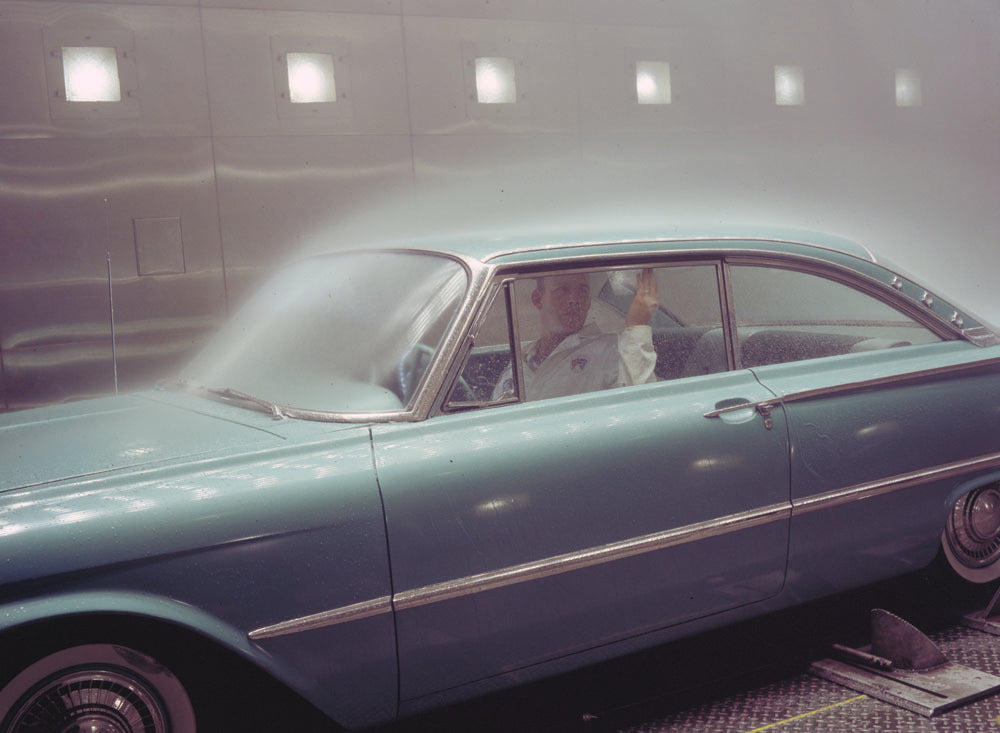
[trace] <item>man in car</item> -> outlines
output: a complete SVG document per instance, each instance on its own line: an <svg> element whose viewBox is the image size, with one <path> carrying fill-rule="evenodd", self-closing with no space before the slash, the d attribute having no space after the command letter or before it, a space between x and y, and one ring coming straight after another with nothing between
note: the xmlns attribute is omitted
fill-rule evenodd
<svg viewBox="0 0 1000 733"><path fill-rule="evenodd" d="M625 318L625 326L619 334L601 332L595 324L585 325L591 302L589 278L584 272L538 278L530 301L539 312L541 336L524 350L521 374L527 400L543 399L656 381L654 370L656 359L649 322L658 302L657 286L653 270L647 269L637 274L635 295ZM514 391L512 369L510 364L500 377L494 392L495 399Z"/></svg>

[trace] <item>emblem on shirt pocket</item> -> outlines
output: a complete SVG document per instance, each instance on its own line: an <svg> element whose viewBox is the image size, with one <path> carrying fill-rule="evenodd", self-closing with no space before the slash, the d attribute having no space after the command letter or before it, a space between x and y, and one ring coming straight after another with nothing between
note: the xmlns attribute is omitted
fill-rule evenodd
<svg viewBox="0 0 1000 733"><path fill-rule="evenodd" d="M574 358L571 362L571 371L578 372L582 372L585 368L588 362L588 359L584 357Z"/></svg>

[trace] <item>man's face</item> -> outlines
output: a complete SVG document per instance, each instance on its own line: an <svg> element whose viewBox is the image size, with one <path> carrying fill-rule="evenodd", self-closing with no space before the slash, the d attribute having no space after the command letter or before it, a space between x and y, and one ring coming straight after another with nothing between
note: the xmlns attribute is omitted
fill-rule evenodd
<svg viewBox="0 0 1000 733"><path fill-rule="evenodd" d="M540 312L542 330L543 334L556 334L564 336L577 332L583 327L590 307L590 289L587 274L550 275L540 279L537 288L532 295L532 302Z"/></svg>

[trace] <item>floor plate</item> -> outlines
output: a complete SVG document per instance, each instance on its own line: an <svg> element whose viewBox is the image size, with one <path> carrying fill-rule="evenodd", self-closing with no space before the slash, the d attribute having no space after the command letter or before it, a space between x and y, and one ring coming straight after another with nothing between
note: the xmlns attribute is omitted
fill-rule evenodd
<svg viewBox="0 0 1000 733"><path fill-rule="evenodd" d="M852 689L927 717L967 704L1000 691L1000 677L959 664L949 663L935 669L918 672L908 671L886 671L863 667L832 659L825 659L813 663L809 670L815 675Z"/></svg>

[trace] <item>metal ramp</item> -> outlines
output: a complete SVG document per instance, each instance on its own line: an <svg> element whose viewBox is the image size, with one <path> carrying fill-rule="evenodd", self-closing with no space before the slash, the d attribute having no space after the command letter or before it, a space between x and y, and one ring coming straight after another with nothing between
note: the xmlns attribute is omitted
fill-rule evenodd
<svg viewBox="0 0 1000 733"><path fill-rule="evenodd" d="M1000 677L951 662L929 638L902 618L882 609L872 609L871 614L871 645L858 649L834 645L835 657L814 662L809 669L812 674L924 716L930 717L994 694L1000 690Z"/></svg>

